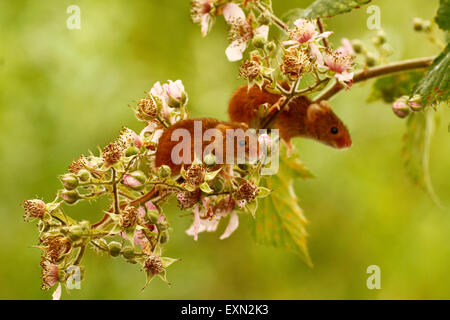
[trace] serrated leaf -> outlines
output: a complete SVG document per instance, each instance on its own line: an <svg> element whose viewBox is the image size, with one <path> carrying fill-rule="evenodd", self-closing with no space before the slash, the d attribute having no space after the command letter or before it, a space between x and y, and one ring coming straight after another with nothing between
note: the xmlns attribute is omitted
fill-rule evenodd
<svg viewBox="0 0 450 320"><path fill-rule="evenodd" d="M414 91L414 94L418 94L422 96L422 103L425 105L430 105L438 103L440 101L448 101L450 93L449 83L450 81L450 74L449 70L450 66L450 44L448 44L441 54L435 59L425 75Z"/></svg>
<svg viewBox="0 0 450 320"><path fill-rule="evenodd" d="M297 197L293 189L293 182L296 177L311 177L312 175L298 160L296 155L289 157L285 156L286 149L284 145L280 151L280 169L278 173L262 181L261 185L273 191L270 196L260 200L260 210L257 212L252 229L252 233L256 241L261 244L282 247L303 257L308 265L312 265L308 252L306 239L307 233L305 228L307 221L303 214L303 210L299 207Z"/></svg>
<svg viewBox="0 0 450 320"><path fill-rule="evenodd" d="M425 189L436 204L441 205L441 201L436 195L433 188L429 172L429 167L430 145L433 132L434 123L433 121L434 117L433 110L429 110L424 112L414 112L408 117L407 124L407 129L404 138L403 155L405 168L410 179L417 185Z"/></svg>
<svg viewBox="0 0 450 320"><path fill-rule="evenodd" d="M352 11L354 9L360 8L360 6L368 3L372 0L315 0L309 7L305 9L303 13L303 17L308 19L325 18L329 18L334 16L340 14Z"/></svg>
<svg viewBox="0 0 450 320"><path fill-rule="evenodd" d="M412 72L399 73L378 78L373 84L371 92L368 98L367 97L367 102L373 102L379 100L381 100L387 103L392 103L398 98L404 95L410 96L413 90L425 74L425 71L410 71Z"/></svg>
<svg viewBox="0 0 450 320"><path fill-rule="evenodd" d="M438 24L441 29L446 31L450 30L450 0L441 0L440 3L435 19L436 23Z"/></svg>

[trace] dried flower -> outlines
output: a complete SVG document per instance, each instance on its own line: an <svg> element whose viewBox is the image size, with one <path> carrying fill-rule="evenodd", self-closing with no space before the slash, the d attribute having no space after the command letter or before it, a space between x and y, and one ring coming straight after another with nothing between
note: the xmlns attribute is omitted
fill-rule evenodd
<svg viewBox="0 0 450 320"><path fill-rule="evenodd" d="M158 274L162 273L164 270L163 261L162 263L161 257L160 257L156 255L148 255L144 263L144 268L147 274L155 275Z"/></svg>
<svg viewBox="0 0 450 320"><path fill-rule="evenodd" d="M77 160L73 161L71 165L69 167L69 172L76 174L78 174L78 173L80 170L85 168L85 164L87 161L86 157L83 155L81 155Z"/></svg>
<svg viewBox="0 0 450 320"><path fill-rule="evenodd" d="M186 180L189 184L197 186L204 182L204 180L206 172L206 168L204 164L192 164L188 169L186 172Z"/></svg>
<svg viewBox="0 0 450 320"><path fill-rule="evenodd" d="M135 226L137 222L138 216L138 210L136 207L130 206L126 206L122 211L119 217L119 223L122 228L130 228Z"/></svg>
<svg viewBox="0 0 450 320"><path fill-rule="evenodd" d="M25 211L25 215L24 218L30 217L33 218L42 218L45 212L46 206L45 202L39 199L34 199L30 200L25 201L23 206Z"/></svg>
<svg viewBox="0 0 450 320"><path fill-rule="evenodd" d="M261 67L259 63L257 61L253 60L246 60L248 61L244 61L240 67L239 76L250 81L254 80L259 75Z"/></svg>
<svg viewBox="0 0 450 320"><path fill-rule="evenodd" d="M199 200L201 195L201 190L199 189L194 190L196 191L188 192L178 192L177 197L178 203L181 209L185 209L190 208L196 204Z"/></svg>
<svg viewBox="0 0 450 320"><path fill-rule="evenodd" d="M302 50L293 50L291 49L286 52L283 58L283 63L281 67L283 74L287 74L292 77L296 78L303 73L309 71L311 67L310 59L308 54Z"/></svg>
<svg viewBox="0 0 450 320"><path fill-rule="evenodd" d="M157 116L158 112L158 108L154 99L152 96L147 96L149 97L143 98L138 102L136 116L140 119L146 121L154 119Z"/></svg>
<svg viewBox="0 0 450 320"><path fill-rule="evenodd" d="M112 165L118 162L120 159L124 150L125 145L124 145L123 141L119 140L117 140L110 143L106 146L103 149L102 157L108 165Z"/></svg>
<svg viewBox="0 0 450 320"><path fill-rule="evenodd" d="M253 182L249 181L245 181L245 182L241 184L235 193L235 199L239 201L240 200L245 200L246 202L250 202L256 198L258 190L258 188Z"/></svg>
<svg viewBox="0 0 450 320"><path fill-rule="evenodd" d="M70 240L65 237L59 236L55 237L48 237L41 239L41 241L45 247L43 253L46 259L48 259L51 263L55 263L65 254L71 250L71 244Z"/></svg>
<svg viewBox="0 0 450 320"><path fill-rule="evenodd" d="M42 274L41 272L42 284L42 288L43 290L47 290L49 289L56 284L59 280L59 270L58 266L52 263L48 260L44 258L41 260Z"/></svg>

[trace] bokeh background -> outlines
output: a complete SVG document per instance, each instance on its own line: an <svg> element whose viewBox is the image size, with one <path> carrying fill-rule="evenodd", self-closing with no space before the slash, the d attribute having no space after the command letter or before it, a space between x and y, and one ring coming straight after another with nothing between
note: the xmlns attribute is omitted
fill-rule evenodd
<svg viewBox="0 0 450 320"><path fill-rule="evenodd" d="M32 1L0 1L0 299L49 299L52 293L40 290L40 250L29 247L38 241L35 224L23 223L22 201L38 196L50 202L60 185L57 178L78 155L104 145L117 135L122 125L138 130L142 127L128 107L157 81L182 79L189 94L191 115L226 119L227 102L233 90L243 82L237 79L238 63L229 63L223 53L227 45L223 20L219 18L212 32L205 38L201 37L199 27L189 21L189 0L162 1L76 0ZM169 287L157 278L143 293L144 275L137 266L89 252L84 261L87 271L82 289L63 294L64 299L381 299L450 298L450 211L437 208L427 195L407 179L402 163L401 150L405 121L394 116L388 104L365 102L371 88L369 83L356 85L350 91L341 93L332 100L333 107L350 128L354 145L347 151L338 151L311 141L297 139L295 143L304 162L316 175L315 179L296 182L295 187L309 222L309 247L315 268L309 268L298 257L283 250L256 245L251 238L248 219L241 216L241 226L228 240L219 240L220 231L214 234L201 234L197 243L183 232L192 223L189 217L182 217L174 205L168 207L173 229L166 254L172 257L183 257L183 261L170 267L168 276L173 285ZM381 8L381 22L395 51L392 60L437 54L439 50L425 40L425 36L412 32L411 19L416 16L432 20L439 1L408 0L398 1L381 0L372 2ZM449 107L439 109L440 121L432 142L431 173L436 192L450 206L450 160ZM367 42L374 33L366 28L367 13L365 8L327 20L328 27L336 32L330 39L337 45L341 37L360 38ZM66 29L67 7L73 3L81 7L81 30ZM368 290L366 268L373 264L381 266L381 290ZM82 205L68 209L75 217L96 220L100 215L98 206ZM274 1L275 12L282 13L293 7L306 7L311 1Z"/></svg>

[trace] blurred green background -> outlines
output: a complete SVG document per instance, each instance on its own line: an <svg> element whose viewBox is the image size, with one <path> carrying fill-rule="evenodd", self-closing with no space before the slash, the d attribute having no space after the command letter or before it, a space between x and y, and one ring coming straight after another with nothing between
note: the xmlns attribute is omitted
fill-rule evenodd
<svg viewBox="0 0 450 320"><path fill-rule="evenodd" d="M227 44L223 19L219 18L212 32L205 38L201 37L199 27L189 21L189 1L121 1L117 0L0 1L0 260L0 299L49 299L52 293L40 290L40 250L29 247L37 242L37 231L34 224L23 223L21 201L38 196L50 202L60 185L57 178L78 155L104 145L117 135L122 125L138 130L142 127L128 107L157 81L182 79L189 95L191 116L209 116L226 119L227 101L234 89L243 82L236 77L239 63L229 63L224 54ZM354 145L347 151L338 151L311 141L295 140L304 163L317 175L315 179L296 182L295 186L309 222L309 247L315 268L309 268L296 256L282 250L255 245L250 235L247 217L241 216L241 226L228 240L219 240L220 231L214 234L201 234L197 243L183 232L192 223L189 217L181 217L175 206L168 208L173 230L166 254L172 257L182 257L183 261L170 267L168 277L173 284L170 288L157 278L143 293L144 275L136 266L89 252L84 261L87 270L82 289L63 294L63 299L348 299L450 298L450 211L437 208L427 195L408 180L402 165L401 150L405 121L394 116L388 104L364 102L371 88L369 83L355 86L348 92L341 92L332 102L333 107L350 128ZM425 36L412 32L411 19L416 16L431 20L439 1L408 0L398 1L372 1L381 8L381 22L395 51L392 60L437 54L439 50L425 40ZM432 143L431 174L437 193L450 206L450 170L449 108L440 107L440 124ZM328 27L336 32L330 39L337 45L341 37L368 39L375 33L366 28L367 13L365 8L327 20ZM81 30L66 29L67 7L73 3L81 7ZM75 217L96 220L100 215L98 206L79 205L68 209ZM373 264L381 266L381 290L368 290L366 268ZM274 0L274 10L280 14L294 7L306 7L311 1Z"/></svg>

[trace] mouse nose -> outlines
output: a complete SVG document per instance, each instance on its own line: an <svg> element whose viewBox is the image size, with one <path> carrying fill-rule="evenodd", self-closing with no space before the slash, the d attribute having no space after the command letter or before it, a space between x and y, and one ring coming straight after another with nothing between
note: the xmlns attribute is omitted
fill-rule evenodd
<svg viewBox="0 0 450 320"><path fill-rule="evenodd" d="M337 144L338 148L349 148L352 144L352 140L350 138L346 138L345 137L341 138L337 140Z"/></svg>

